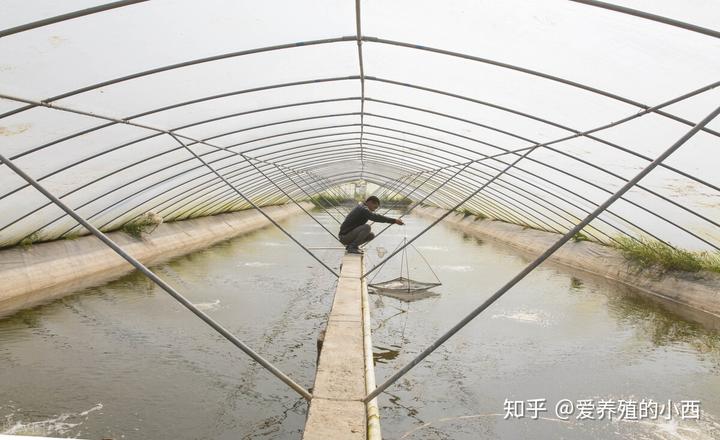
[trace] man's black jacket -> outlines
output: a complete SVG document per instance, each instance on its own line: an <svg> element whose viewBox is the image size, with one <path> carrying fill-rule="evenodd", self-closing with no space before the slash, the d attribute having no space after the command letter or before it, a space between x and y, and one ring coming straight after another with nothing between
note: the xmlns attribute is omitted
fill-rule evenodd
<svg viewBox="0 0 720 440"><path fill-rule="evenodd" d="M395 219L377 214L374 213L369 210L366 205L360 203L349 213L341 225L339 235L345 235L357 227L365 223L369 220L382 223L395 223Z"/></svg>

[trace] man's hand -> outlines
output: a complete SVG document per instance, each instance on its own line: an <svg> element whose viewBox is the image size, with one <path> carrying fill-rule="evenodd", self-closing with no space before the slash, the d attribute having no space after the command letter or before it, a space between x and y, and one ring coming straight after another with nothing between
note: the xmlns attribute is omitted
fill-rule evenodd
<svg viewBox="0 0 720 440"><path fill-rule="evenodd" d="M406 224L399 218L395 220L395 224L402 225Z"/></svg>

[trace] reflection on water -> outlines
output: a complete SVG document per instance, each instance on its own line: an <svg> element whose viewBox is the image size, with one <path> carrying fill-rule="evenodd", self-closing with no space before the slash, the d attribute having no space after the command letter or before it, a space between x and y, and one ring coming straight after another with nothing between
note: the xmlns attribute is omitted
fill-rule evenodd
<svg viewBox="0 0 720 440"><path fill-rule="evenodd" d="M581 280L573 276L570 281L570 288L573 290L580 290L583 288L584 284Z"/></svg>
<svg viewBox="0 0 720 440"><path fill-rule="evenodd" d="M485 242L482 239L476 236L461 231L460 233L464 242L473 243L477 245L481 245Z"/></svg>
<svg viewBox="0 0 720 440"><path fill-rule="evenodd" d="M439 294L431 290L411 291L407 292L399 291L395 291L380 289L374 289L370 288L368 293L375 294L385 296L406 302L413 302L431 298L439 296Z"/></svg>
<svg viewBox="0 0 720 440"><path fill-rule="evenodd" d="M715 321L651 301L624 285L544 264L379 397L383 435L389 439L654 439L720 439L720 338ZM307 409L304 401L142 276L133 273L117 281L0 319L0 433L68 436L93 439L300 439ZM315 339L330 307L335 279L275 229L265 229L154 268L162 278L304 386L311 387L315 370ZM431 295L415 301L383 295L371 295L374 358L378 383L398 370L523 268L530 260L507 247L465 236L441 224L415 243L443 283ZM552 411L561 399L651 399L658 401L693 399L701 401L702 420L560 420ZM425 219L410 217L402 234L384 234L371 244L365 258L369 268L382 258L375 248L391 249L429 224ZM545 397L549 411L536 419L504 419L504 400L525 400ZM306 233L301 240L336 269L339 254L331 237ZM422 259L412 257L406 262L414 279L434 279ZM310 219L298 217L284 223L292 233L316 227ZM400 273L399 261L391 260L377 280L391 278ZM336 221L321 215L328 227L337 227Z"/></svg>
<svg viewBox="0 0 720 440"><path fill-rule="evenodd" d="M661 308L647 299L633 295L627 289L624 294L610 295L608 299L608 311L617 321L621 325L634 328L637 338L649 340L657 347L671 347L678 350L684 347L689 351L701 357L708 355L712 357L716 371L720 373L720 332L708 331L706 327L698 323L680 320L674 315Z"/></svg>
<svg viewBox="0 0 720 440"><path fill-rule="evenodd" d="M400 352L400 346L391 346L392 348L388 347L374 346L373 349L373 355L374 363L386 363L397 358Z"/></svg>

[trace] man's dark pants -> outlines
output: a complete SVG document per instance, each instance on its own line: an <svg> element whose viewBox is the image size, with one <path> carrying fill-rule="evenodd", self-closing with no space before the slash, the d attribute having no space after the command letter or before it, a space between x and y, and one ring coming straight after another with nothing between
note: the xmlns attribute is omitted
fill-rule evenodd
<svg viewBox="0 0 720 440"><path fill-rule="evenodd" d="M375 235L371 231L371 227L367 223L362 225L358 226L346 234L339 236L341 243L347 246L357 247L373 239Z"/></svg>

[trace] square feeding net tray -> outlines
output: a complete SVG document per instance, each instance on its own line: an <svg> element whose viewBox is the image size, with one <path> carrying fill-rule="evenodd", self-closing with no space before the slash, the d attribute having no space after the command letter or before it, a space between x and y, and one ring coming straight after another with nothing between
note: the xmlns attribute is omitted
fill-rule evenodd
<svg viewBox="0 0 720 440"><path fill-rule="evenodd" d="M441 285L441 283L435 282L423 282L410 279L403 277L399 277L394 279L378 283L369 284L368 287L372 288L378 291L389 292L422 292Z"/></svg>

